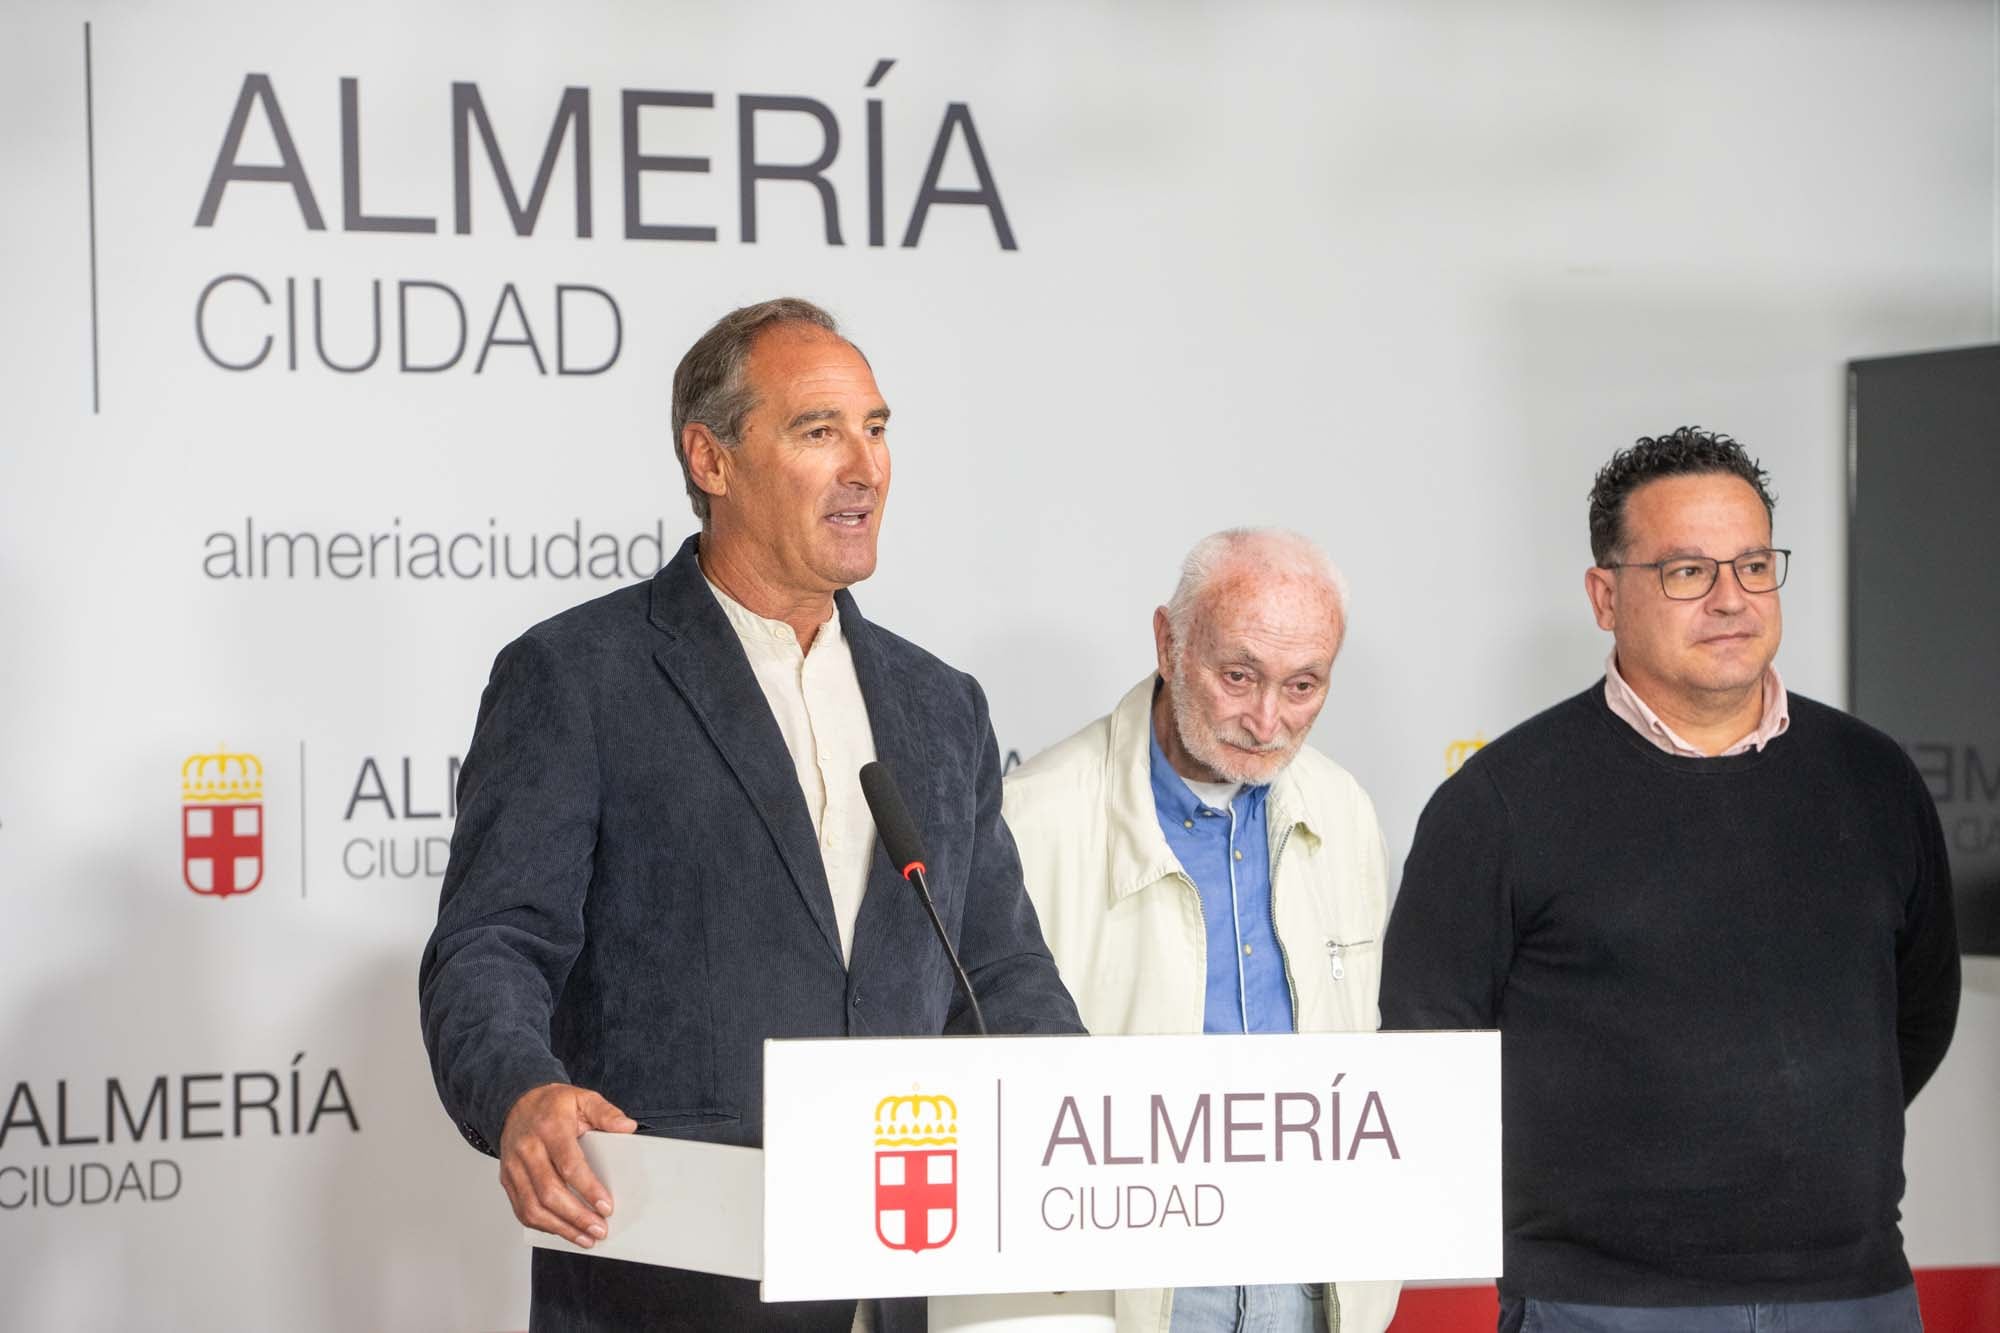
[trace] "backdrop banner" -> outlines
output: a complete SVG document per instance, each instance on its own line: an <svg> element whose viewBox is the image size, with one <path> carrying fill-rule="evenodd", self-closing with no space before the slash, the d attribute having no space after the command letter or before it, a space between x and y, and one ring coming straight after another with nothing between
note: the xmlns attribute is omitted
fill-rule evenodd
<svg viewBox="0 0 2000 1333"><path fill-rule="evenodd" d="M1843 366L1853 358L1994 339L1993 9L1990 4L1641 6L1123 3L386 4L12 0L0 54L0 768L0 1326L80 1329L499 1330L525 1323L527 1264L491 1162L466 1148L437 1104L417 1030L415 978L453 828L455 779L493 654L543 616L648 576L693 528L668 429L668 381L681 352L724 310L784 293L827 305L866 352L894 411L894 477L878 574L855 591L866 614L981 678L1010 763L1100 716L1151 665L1150 617L1197 537L1235 523L1285 524L1320 541L1353 581L1351 629L1315 739L1374 793L1397 865L1428 794L1472 749L1599 676L1607 647L1584 603L1585 490L1614 447L1687 423L1735 433L1775 474L1778 537L1795 551L1781 664L1793 689L1837 703L1846 698ZM1990 976L1969 991L1956 1049L1912 1113L1906 1231L1919 1264L2000 1264L2000 997Z"/></svg>

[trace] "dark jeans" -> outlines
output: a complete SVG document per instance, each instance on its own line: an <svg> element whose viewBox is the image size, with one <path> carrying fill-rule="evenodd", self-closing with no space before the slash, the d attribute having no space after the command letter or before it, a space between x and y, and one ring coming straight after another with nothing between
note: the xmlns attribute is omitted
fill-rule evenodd
<svg viewBox="0 0 2000 1333"><path fill-rule="evenodd" d="M1834 1301L1678 1307L1635 1307L1592 1305L1503 1297L1498 1333L1923 1333L1914 1285L1874 1297Z"/></svg>

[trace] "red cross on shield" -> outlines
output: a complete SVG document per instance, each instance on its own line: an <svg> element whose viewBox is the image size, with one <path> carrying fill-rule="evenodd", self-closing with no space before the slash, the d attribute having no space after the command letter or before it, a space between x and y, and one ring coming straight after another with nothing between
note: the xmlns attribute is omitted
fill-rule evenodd
<svg viewBox="0 0 2000 1333"><path fill-rule="evenodd" d="M197 894L220 897L248 893L260 885L264 868L262 804L258 802L235 804L189 804L183 806L183 873L185 885Z"/></svg>
<svg viewBox="0 0 2000 1333"><path fill-rule="evenodd" d="M957 1150L951 1148L930 1150L889 1150L876 1152L875 1212L878 1238L889 1248L917 1252L942 1246L950 1241L956 1232Z"/></svg>

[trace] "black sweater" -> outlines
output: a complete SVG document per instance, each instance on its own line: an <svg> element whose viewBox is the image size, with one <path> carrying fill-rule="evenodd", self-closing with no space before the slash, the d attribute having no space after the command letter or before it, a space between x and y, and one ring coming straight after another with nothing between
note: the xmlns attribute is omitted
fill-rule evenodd
<svg viewBox="0 0 2000 1333"><path fill-rule="evenodd" d="M1949 873L1936 809L1912 763L1889 737L1831 708L1791 694L1789 730L1760 752L1710 760L1670 757L1608 710L1601 682L1496 739L1437 791L1421 817L1386 937L1381 1003L1384 1028L1502 1028L1506 1295L1618 1305L1677 1305L1864 1297L1908 1283L1899 1227L1905 1106L1941 1062L1955 1023L1960 981Z"/></svg>

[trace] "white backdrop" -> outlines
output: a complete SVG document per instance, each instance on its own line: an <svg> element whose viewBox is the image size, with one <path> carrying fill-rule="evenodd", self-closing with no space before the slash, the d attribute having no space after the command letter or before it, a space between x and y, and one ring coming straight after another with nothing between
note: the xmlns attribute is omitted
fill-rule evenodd
<svg viewBox="0 0 2000 1333"><path fill-rule="evenodd" d="M528 623L634 576L692 529L666 426L668 377L682 349L725 308L786 292L831 306L869 354L895 411L895 481L879 575L857 591L865 611L981 677L1005 748L1029 755L1105 710L1149 665L1148 618L1192 540L1229 523L1285 523L1320 539L1353 579L1353 626L1316 739L1375 792L1397 861L1453 742L1490 737L1596 676L1606 649L1580 595L1591 472L1631 437L1693 422L1739 435L1776 475L1779 538L1796 549L1782 665L1793 688L1838 703L1844 695L1844 361L2000 337L1995 3L1309 4L323 6L8 2L0 49L0 755L0 1325L78 1328L495 1329L524 1323L526 1263L488 1162L464 1148L435 1103L416 1030L413 969L434 911L451 780L493 652ZM1912 1115L1907 1236L1919 1264L2000 1264L2000 977L1976 971L1955 1051ZM181 880L181 765L209 752L254 754L264 765L262 879L250 894L197 896ZM620 542L620 577L426 577L417 533L513 539L570 531ZM517 235L476 127L467 134L468 232L455 229L453 84L474 84L518 196L527 196L559 105L588 108L590 235L579 236L574 137L561 144L532 235ZM757 160L804 164L840 136L826 179L843 245L830 245L819 188L795 179L757 185L756 240L744 240L739 117L751 96L819 103L754 114ZM244 527L317 538L321 573L273 571L225 578ZM1000 207L945 199L902 244L942 129L941 190L977 191L974 135ZM171 1113L104 1143L109 1079L137 1109L162 1077ZM335 372L314 347L314 282L330 360L363 361L380 280L384 344L371 369ZM269 168L282 164L274 105L323 228ZM632 224L715 228L715 240L631 237ZM343 79L352 87L352 151L343 152ZM261 89L230 152L231 113Z"/></svg>

